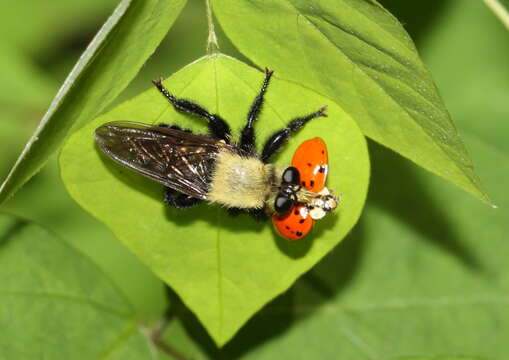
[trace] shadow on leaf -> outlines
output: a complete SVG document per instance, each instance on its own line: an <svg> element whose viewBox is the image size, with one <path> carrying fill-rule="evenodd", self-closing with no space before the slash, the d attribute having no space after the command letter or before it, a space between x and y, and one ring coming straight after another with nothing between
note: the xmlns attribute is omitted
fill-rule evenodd
<svg viewBox="0 0 509 360"><path fill-rule="evenodd" d="M0 246L5 246L11 239L25 228L29 223L29 222L23 219L17 218L12 218L14 219L9 219L9 224L5 226L5 228L0 235Z"/></svg>
<svg viewBox="0 0 509 360"><path fill-rule="evenodd" d="M368 199L372 205L383 209L394 217L411 226L415 232L421 234L429 241L450 254L463 264L468 271L482 270L482 266L477 256L464 245L455 227L448 219L440 204L440 198L430 192L425 184L416 176L411 164L393 152L375 143L370 141L369 146L373 165L372 172L372 183Z"/></svg>
<svg viewBox="0 0 509 360"><path fill-rule="evenodd" d="M403 25L414 41L419 44L422 38L424 38L428 29L432 29L435 22L443 11L449 4L451 0L430 0L425 2L421 2L402 0L381 0L380 3L396 17Z"/></svg>

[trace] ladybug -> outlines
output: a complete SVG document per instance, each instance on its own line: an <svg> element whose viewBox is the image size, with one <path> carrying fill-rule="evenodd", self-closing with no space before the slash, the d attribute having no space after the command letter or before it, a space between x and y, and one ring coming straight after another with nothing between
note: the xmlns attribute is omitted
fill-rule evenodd
<svg viewBox="0 0 509 360"><path fill-rule="evenodd" d="M315 138L303 142L297 149L294 154L292 161L292 166L298 171L299 177L299 185L317 195L305 205L299 203L295 204L289 212L284 214L276 214L272 216L272 222L277 232L282 236L292 241L299 240L308 234L312 229L314 225L314 220L320 219L324 217L326 213L335 209L339 203L339 199L332 195L325 186L328 170L328 155L325 142L320 138Z"/></svg>

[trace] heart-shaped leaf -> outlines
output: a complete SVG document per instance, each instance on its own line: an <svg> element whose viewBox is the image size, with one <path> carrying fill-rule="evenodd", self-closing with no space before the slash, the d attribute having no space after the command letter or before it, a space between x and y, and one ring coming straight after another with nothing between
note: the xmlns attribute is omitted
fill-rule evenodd
<svg viewBox="0 0 509 360"><path fill-rule="evenodd" d="M156 359L155 351L145 335L139 327L136 314L125 298L94 264L40 227L24 220L5 215L0 215L0 326L2 333L0 340L0 353L2 358L9 359Z"/></svg>
<svg viewBox="0 0 509 360"><path fill-rule="evenodd" d="M310 268L337 244L348 232L357 221L364 203L369 175L369 164L365 140L355 123L338 106L327 99L297 85L279 80L276 75L269 87L264 108L256 126L258 139L265 139L274 131L283 127L290 119L316 110L323 105L328 104L328 117L314 120L292 138L290 142L277 158L277 164L288 164L297 145L305 139L321 136L328 145L330 170L327 186L341 194L343 201L340 209L317 223L311 235L300 242L292 243L277 236L269 223L257 223L245 216L228 217L223 208L203 204L186 212L166 207L162 202L162 186L117 165L100 153L93 140L94 129L108 121L123 120L150 123L174 123L201 132L207 131L204 121L177 113L161 94L152 89L121 105L97 119L70 137L60 156L62 177L71 196L88 211L109 226L118 238L123 242L180 295L183 301L193 310L217 343L221 346L232 337L242 324L272 298L287 289L299 276ZM261 85L264 74L233 59L219 54L202 59L184 68L164 83L177 96L196 100L212 112L221 114L236 131L244 124L248 109Z"/></svg>
<svg viewBox="0 0 509 360"><path fill-rule="evenodd" d="M285 79L296 81L313 89L331 98L353 117L367 136L403 155L424 168L444 178L485 201L489 201L480 186L478 178L473 169L473 164L427 69L420 59L412 41L400 23L374 0L285 0L277 1L255 0L248 1L228 0L212 0L214 11L227 35L243 54L260 66L268 63Z"/></svg>

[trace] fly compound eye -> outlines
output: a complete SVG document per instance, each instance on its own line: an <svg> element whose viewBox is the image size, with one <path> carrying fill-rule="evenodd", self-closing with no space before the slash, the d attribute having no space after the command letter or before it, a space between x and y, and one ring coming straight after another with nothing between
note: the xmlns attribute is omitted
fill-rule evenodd
<svg viewBox="0 0 509 360"><path fill-rule="evenodd" d="M299 185L300 183L300 174L297 168L296 168L292 166L285 169L282 175L282 183L290 184L295 185Z"/></svg>
<svg viewBox="0 0 509 360"><path fill-rule="evenodd" d="M287 196L282 194L278 194L275 200L274 207L276 213L280 214L289 212L295 204L295 200Z"/></svg>

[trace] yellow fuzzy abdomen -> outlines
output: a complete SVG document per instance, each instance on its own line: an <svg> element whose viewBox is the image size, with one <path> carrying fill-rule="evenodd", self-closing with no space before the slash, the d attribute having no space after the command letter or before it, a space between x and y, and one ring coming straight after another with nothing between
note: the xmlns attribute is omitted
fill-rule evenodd
<svg viewBox="0 0 509 360"><path fill-rule="evenodd" d="M211 188L207 196L207 200L219 203L228 207L249 208L259 208L263 207L265 199L270 191L270 165L266 165L257 158L246 158L239 155L228 152L220 152L217 157L211 183Z"/></svg>

